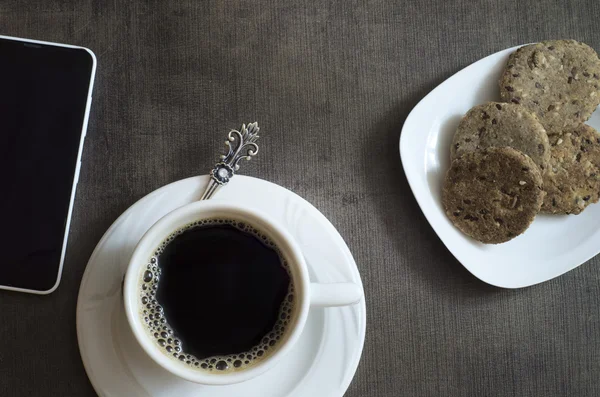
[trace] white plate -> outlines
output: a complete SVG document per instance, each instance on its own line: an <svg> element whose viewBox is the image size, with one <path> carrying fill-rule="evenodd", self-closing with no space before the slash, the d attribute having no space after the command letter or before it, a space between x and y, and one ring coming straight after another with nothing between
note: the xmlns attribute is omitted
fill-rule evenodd
<svg viewBox="0 0 600 397"><path fill-rule="evenodd" d="M120 216L104 235L91 257L82 280L77 304L77 332L81 356L90 381L98 394L103 397L164 397L168 396L189 397L193 396L210 397L240 396L251 397L342 397L349 385L358 366L364 342L366 325L366 310L364 298L358 305L339 308L311 309L305 329L297 345L275 368L256 378L240 384L228 386L204 386L182 380L165 371L150 359L136 342L129 328L122 305L121 282L129 259L136 244L149 227L167 213L181 206L199 199L208 181L207 175L181 180L154 191L136 203ZM331 223L313 206L295 194L277 185L255 178L237 176L228 186L217 193L214 200L233 201L246 200L256 208L268 213L286 227L302 248L308 264L311 280L321 282L353 282L362 285L358 270L348 247Z"/></svg>
<svg viewBox="0 0 600 397"><path fill-rule="evenodd" d="M403 166L410 186L425 216L442 241L454 256L474 275L486 283L505 288L525 287L549 280L575 268L600 252L600 204L591 204L581 215L538 215L529 229L522 235L506 243L497 245L487 245L479 243L461 233L446 217L441 204L441 186L450 161L450 143L460 119L471 107L489 101L499 101L498 81L509 54L516 50L518 46L491 55L465 68L442 83L417 104L408 117L401 132L400 151ZM587 123L598 130L600 126L600 115L596 112Z"/></svg>

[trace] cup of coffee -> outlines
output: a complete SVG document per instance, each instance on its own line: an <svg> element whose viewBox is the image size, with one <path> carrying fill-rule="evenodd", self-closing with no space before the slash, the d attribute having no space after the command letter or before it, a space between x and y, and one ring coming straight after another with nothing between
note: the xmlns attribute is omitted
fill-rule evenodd
<svg viewBox="0 0 600 397"><path fill-rule="evenodd" d="M242 205L206 200L189 204L168 214L151 227L137 245L131 258L124 281L124 300L126 315L134 336L148 355L166 370L181 378L201 384L222 385L238 383L255 377L271 368L293 348L303 330L311 306L340 306L354 304L362 299L362 289L354 283L319 284L310 282L306 262L296 241L282 226L265 214Z"/></svg>

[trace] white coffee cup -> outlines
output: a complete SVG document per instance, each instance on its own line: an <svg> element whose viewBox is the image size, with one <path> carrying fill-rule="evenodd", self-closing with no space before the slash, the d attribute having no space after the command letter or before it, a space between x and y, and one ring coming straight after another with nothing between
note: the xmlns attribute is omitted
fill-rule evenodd
<svg viewBox="0 0 600 397"><path fill-rule="evenodd" d="M164 216L147 231L136 247L129 263L124 282L124 300L126 315L134 336L145 351L154 361L166 370L179 377L193 382L210 385L224 385L242 382L258 376L274 366L283 357L290 352L302 333L311 306L322 307L351 305L361 301L363 294L362 290L358 285L351 283L318 284L310 282L307 266L302 251L289 232L266 214L243 205L220 202L216 200L205 200L186 205ZM251 367L234 372L219 373L194 368L165 353L149 333L143 319L140 292L142 274L150 258L165 239L174 232L193 222L205 219L227 219L236 220L251 225L267 235L275 244L288 263L294 285L296 311L284 335L275 352Z"/></svg>

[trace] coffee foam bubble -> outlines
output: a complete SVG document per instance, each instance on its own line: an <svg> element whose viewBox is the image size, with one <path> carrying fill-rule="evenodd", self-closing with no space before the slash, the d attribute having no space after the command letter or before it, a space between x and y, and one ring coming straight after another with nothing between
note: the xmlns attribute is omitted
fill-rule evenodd
<svg viewBox="0 0 600 397"><path fill-rule="evenodd" d="M293 278L288 264L278 247L261 231L243 222L226 219L207 219L191 223L176 231L167 237L155 251L145 267L141 269L139 294L140 314L146 330L161 351L166 355L199 370L210 372L223 373L234 372L246 369L258 363L273 354L284 340L290 324L293 320L295 309ZM159 256L173 239L188 230L205 226L220 225L230 225L253 235L278 253L282 266L290 276L290 283L288 292L281 305L278 318L272 330L264 336L260 343L248 351L230 355L199 358L185 352L185 348L165 318L163 309L157 301L156 294L161 275L161 269L158 262Z"/></svg>

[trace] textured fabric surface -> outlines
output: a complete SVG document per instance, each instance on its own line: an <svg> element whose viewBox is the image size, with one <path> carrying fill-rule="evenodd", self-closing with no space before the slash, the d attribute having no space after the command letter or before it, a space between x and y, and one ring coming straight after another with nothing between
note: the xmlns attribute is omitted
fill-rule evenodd
<svg viewBox="0 0 600 397"><path fill-rule="evenodd" d="M3 0L0 4L0 30L2 34L83 45L94 50L99 59L97 79L62 283L54 294L44 297L0 291L0 396L94 396L80 359L75 333L75 308L79 284L90 254L103 233L121 212L147 193L170 182L208 171L222 145L223 133L243 122L258 120L264 132L260 158L245 165L244 172L283 185L309 200L334 223L351 248L363 277L367 297L368 329L362 361L346 396L600 396L600 267L597 258L553 281L522 290L502 290L485 285L469 274L448 252L425 220L405 180L398 153L398 140L403 123L411 108L431 89L463 67L491 53L518 44L554 38L574 38L600 50L600 9L596 0L479 1L469 0L276 1L272 0L195 1L129 1Z"/></svg>

